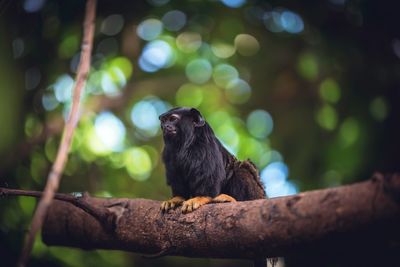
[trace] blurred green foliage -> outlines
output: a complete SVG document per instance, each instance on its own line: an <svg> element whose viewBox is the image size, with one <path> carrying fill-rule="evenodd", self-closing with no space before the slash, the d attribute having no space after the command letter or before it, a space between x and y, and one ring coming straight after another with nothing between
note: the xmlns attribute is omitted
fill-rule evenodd
<svg viewBox="0 0 400 267"><path fill-rule="evenodd" d="M162 200L171 196L165 183L164 170L160 157L162 148L158 116L173 106L192 106L200 110L224 145L240 159L250 158L259 168L268 193L272 197L323 187L336 186L368 178L375 170L390 171L398 170L399 103L400 47L395 8L370 1L311 1L306 3L295 1L247 1L243 0L192 1L149 0L145 1L99 1L98 5L92 65L84 95L80 121L74 137L60 192L89 191L92 195L106 197L141 197ZM84 1L25 0L12 3L8 0L0 3L0 186L41 190L58 148L63 123L69 111L75 72L78 64L84 5ZM249 262L171 257L150 261L129 253L104 251L90 252L67 248L48 248L38 238L33 251L32 266L215 266L244 266ZM35 206L35 199L18 197L0 200L0 255L5 266L13 265L18 255Z"/></svg>

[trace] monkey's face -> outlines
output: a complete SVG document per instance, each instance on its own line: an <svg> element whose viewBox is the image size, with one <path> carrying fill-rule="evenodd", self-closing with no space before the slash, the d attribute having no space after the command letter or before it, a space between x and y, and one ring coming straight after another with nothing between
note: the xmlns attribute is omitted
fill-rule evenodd
<svg viewBox="0 0 400 267"><path fill-rule="evenodd" d="M181 118L182 117L178 114L173 113L165 116L160 116L161 128L163 132L163 135L166 136L172 137L177 135L179 129L179 125Z"/></svg>
<svg viewBox="0 0 400 267"><path fill-rule="evenodd" d="M161 123L161 127L165 141L184 142L189 139L193 139L195 135L195 130L197 127L201 127L205 125L205 122L201 115L199 111L193 108L175 108L163 114L159 117Z"/></svg>

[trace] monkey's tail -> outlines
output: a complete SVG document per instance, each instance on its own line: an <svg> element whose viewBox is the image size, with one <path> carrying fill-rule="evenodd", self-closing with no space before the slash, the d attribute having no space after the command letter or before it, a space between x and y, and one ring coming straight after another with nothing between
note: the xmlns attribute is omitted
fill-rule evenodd
<svg viewBox="0 0 400 267"><path fill-rule="evenodd" d="M273 267L277 266L278 262L281 258L258 258L254 260L254 267ZM281 263L282 265L282 260Z"/></svg>

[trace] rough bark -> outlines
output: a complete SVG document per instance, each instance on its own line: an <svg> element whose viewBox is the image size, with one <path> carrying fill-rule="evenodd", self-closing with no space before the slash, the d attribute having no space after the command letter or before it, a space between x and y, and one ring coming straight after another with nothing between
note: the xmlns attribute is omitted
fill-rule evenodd
<svg viewBox="0 0 400 267"><path fill-rule="evenodd" d="M340 257L348 254L361 256L370 253L380 257L394 251L399 253L400 243L400 175L375 175L371 180L351 185L328 189L305 192L292 196L262 200L222 204L209 204L190 214L182 214L179 209L164 214L160 212L160 201L137 199L110 199L86 197L85 201L94 207L106 210L113 220L104 220L96 218L73 204L58 200L54 202L49 210L42 232L43 241L49 245L67 246L88 249L112 249L159 255L180 255L189 257L242 258L252 259L261 255L271 257L297 255L313 255L313 260L319 257Z"/></svg>

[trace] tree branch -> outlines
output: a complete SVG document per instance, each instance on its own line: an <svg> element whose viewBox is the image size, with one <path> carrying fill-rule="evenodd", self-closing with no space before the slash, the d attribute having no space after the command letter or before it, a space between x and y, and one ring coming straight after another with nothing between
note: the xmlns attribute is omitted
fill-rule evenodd
<svg viewBox="0 0 400 267"><path fill-rule="evenodd" d="M334 188L306 192L291 196L271 199L232 203L207 205L192 213L184 215L179 209L163 214L159 211L160 202L151 200L137 199L108 199L87 197L85 200L89 206L107 210L114 218L114 226L104 226L111 220L98 219L71 201L55 201L48 212L42 233L43 241L49 245L69 246L87 249L116 249L160 256L169 255L180 255L190 257L236 258L253 259L262 256L271 257L297 255L311 255L313 259L351 255L359 260L355 255L362 257L369 254L368 261L373 256L388 256L392 250L399 251L400 244L400 175L375 175L372 179L356 184Z"/></svg>
<svg viewBox="0 0 400 267"><path fill-rule="evenodd" d="M70 194L54 193L54 199L70 203L76 207L81 209L95 218L102 223L105 228L111 231L114 229L114 214L110 212L105 208L92 205L87 201L90 197L87 192L82 193L78 192ZM4 188L0 188L0 196L29 196L38 198L42 197L44 193L39 191L24 190Z"/></svg>
<svg viewBox="0 0 400 267"><path fill-rule="evenodd" d="M81 47L81 54L75 83L71 110L63 131L63 135L56 157L55 161L49 174L47 180L43 195L33 216L30 230L27 236L26 241L19 259L18 266L25 266L29 258L37 231L41 228L48 209L51 203L55 193L58 189L62 173L66 164L70 147L72 141L73 133L79 119L79 112L80 100L88 74L90 68L91 54L93 43L95 16L96 4L96 0L87 0L84 22L84 29Z"/></svg>

